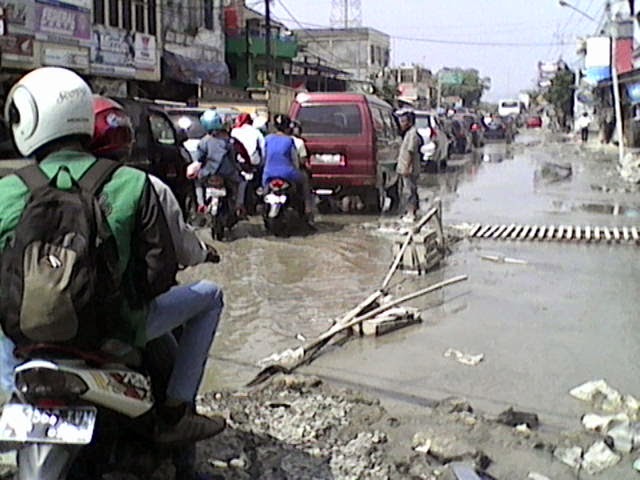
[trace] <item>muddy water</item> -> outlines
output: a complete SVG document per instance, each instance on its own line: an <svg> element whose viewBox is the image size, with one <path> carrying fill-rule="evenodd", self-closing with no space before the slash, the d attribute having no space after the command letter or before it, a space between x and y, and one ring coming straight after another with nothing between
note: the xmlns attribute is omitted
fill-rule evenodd
<svg viewBox="0 0 640 480"><path fill-rule="evenodd" d="M237 227L232 240L218 245L223 258L221 265L192 268L183 274L183 280L210 278L224 287L226 305L203 385L203 390L237 388L254 376L259 360L277 351L298 346L303 339L315 336L328 328L329 322L357 304L379 285L392 259L390 237L377 230L380 225L392 222L392 218L369 215L323 215L318 218L319 232L310 236L279 239L265 234L259 218ZM574 145L544 144L542 134L522 134L514 145L490 144L471 155L451 159L446 173L425 175L421 181L420 198L428 202L438 195L444 200L446 224L466 222L542 224L588 222L592 224L620 224L620 219L608 214L610 204L622 205L616 212L633 212L633 196L600 192L595 189L605 181L613 191L620 186L611 178L604 179L598 172L600 159L597 154L586 154ZM442 293L421 300L416 306L429 310L431 319L454 315L456 310L473 308L465 301L453 301ZM399 359L403 358L403 332L391 339L382 339L360 352L356 351L356 365L375 357L375 350L386 348L392 343ZM425 278L405 277L406 287L410 291L453 274L450 268ZM572 165L572 174L566 179L563 170L544 165L548 162L562 166ZM452 266L468 260L454 257L449 262ZM585 168L586 161L596 164ZM209 239L207 232L202 232L203 238Z"/></svg>

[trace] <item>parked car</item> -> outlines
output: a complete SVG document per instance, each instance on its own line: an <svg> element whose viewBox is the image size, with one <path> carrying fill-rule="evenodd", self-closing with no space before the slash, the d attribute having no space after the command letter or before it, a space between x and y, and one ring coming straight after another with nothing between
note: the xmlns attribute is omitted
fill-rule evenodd
<svg viewBox="0 0 640 480"><path fill-rule="evenodd" d="M513 139L513 123L508 121L503 117L493 117L487 121L485 131L485 138L488 140L506 140L509 144Z"/></svg>
<svg viewBox="0 0 640 480"><path fill-rule="evenodd" d="M377 97L361 94L360 93L302 93L297 96L290 109L291 118L301 123L310 157L312 173L312 185L316 193L321 196L328 195L338 199L350 195L359 195L367 208L379 210L384 208L386 198L390 198L392 209L398 202L398 179L395 169L401 141L398 125L391 106Z"/></svg>
<svg viewBox="0 0 640 480"><path fill-rule="evenodd" d="M456 117L450 117L445 122L445 127L448 135L452 142L452 153L463 154L468 153L472 151L472 138L470 130L466 126L462 118Z"/></svg>
<svg viewBox="0 0 640 480"><path fill-rule="evenodd" d="M205 110L204 108L194 107L165 107L164 109L173 123L174 127L185 135L184 147L188 150L192 160L196 160L197 147L200 140L206 133L200 122L200 116Z"/></svg>
<svg viewBox="0 0 640 480"><path fill-rule="evenodd" d="M541 128L543 123L542 120L541 116L537 115L531 115L527 118L526 123L526 127L529 128Z"/></svg>
<svg viewBox="0 0 640 480"><path fill-rule="evenodd" d="M125 161L127 165L141 169L155 175L168 185L172 190L187 217L191 216L195 208L195 194L193 182L186 177L186 167L191 161L190 155L182 143L186 140L186 135L175 128L171 120L163 108L150 101L121 98L115 98L124 108L131 118L135 132L135 141L131 154Z"/></svg>
<svg viewBox="0 0 640 480"><path fill-rule="evenodd" d="M446 167L450 152L450 141L443 128L440 124L436 114L428 111L415 111L416 119L416 128L423 140L423 165L435 164L438 168L442 168Z"/></svg>

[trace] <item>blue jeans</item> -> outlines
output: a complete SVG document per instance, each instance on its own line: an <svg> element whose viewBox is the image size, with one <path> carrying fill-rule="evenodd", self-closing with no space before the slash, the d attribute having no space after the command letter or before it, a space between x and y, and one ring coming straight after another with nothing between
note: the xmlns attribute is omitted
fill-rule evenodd
<svg viewBox="0 0 640 480"><path fill-rule="evenodd" d="M162 336L183 325L183 330L178 344L175 363L168 383L167 398L194 403L204 371L209 350L216 332L223 306L223 294L216 284L208 281L201 281L193 284L176 286L155 298L151 304L147 319L146 333L149 341ZM18 361L13 355L14 343L0 332L0 391L9 396L14 386L13 370Z"/></svg>
<svg viewBox="0 0 640 480"><path fill-rule="evenodd" d="M204 371L210 348L216 332L223 306L223 294L217 285L208 281L201 281L193 284L175 286L152 301L147 319L147 339L151 340L162 336L181 326L183 327L178 344L175 363L168 383L167 398L192 403L195 399Z"/></svg>

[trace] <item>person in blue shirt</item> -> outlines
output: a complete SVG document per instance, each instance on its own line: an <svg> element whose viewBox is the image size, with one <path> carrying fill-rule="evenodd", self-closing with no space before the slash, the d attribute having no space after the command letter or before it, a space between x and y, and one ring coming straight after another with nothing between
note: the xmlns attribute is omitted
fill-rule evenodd
<svg viewBox="0 0 640 480"><path fill-rule="evenodd" d="M274 119L274 125L277 133L268 135L265 139L265 163L262 180L263 187L266 187L271 180L277 178L283 179L300 187L304 198L306 220L311 224L312 220L312 204L308 177L302 172L300 168L296 145L294 139L291 135L293 125L291 119L285 115L276 115Z"/></svg>

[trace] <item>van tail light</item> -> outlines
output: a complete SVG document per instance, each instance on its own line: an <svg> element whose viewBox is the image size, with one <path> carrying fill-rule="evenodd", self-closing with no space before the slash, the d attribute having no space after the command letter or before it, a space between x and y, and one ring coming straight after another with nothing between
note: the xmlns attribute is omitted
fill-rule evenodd
<svg viewBox="0 0 640 480"><path fill-rule="evenodd" d="M289 186L288 182L282 179L274 179L269 182L269 186L272 191L278 191L284 189Z"/></svg>
<svg viewBox="0 0 640 480"><path fill-rule="evenodd" d="M474 123L471 128L472 133L473 132L477 132L480 131L480 126L476 123Z"/></svg>

